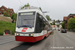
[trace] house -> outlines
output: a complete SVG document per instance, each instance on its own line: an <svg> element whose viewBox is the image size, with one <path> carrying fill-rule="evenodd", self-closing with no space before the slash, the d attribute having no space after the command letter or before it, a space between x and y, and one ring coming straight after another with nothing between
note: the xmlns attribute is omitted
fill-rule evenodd
<svg viewBox="0 0 75 50"><path fill-rule="evenodd" d="M55 25L59 25L64 21L60 20L56 20L55 23Z"/></svg>
<svg viewBox="0 0 75 50"><path fill-rule="evenodd" d="M63 20L65 24L64 23L66 29L67 27L68 16L65 16L63 19Z"/></svg>
<svg viewBox="0 0 75 50"><path fill-rule="evenodd" d="M75 18L75 14L69 14L69 15L64 17L63 20L65 23L65 29L67 29L67 23L70 18Z"/></svg>
<svg viewBox="0 0 75 50"><path fill-rule="evenodd" d="M9 8L4 7L6 6L1 6L0 9L0 15L3 15L1 14L6 15L7 15L11 17L11 16L14 12L14 10Z"/></svg>
<svg viewBox="0 0 75 50"><path fill-rule="evenodd" d="M55 25L52 25L52 29L55 30Z"/></svg>
<svg viewBox="0 0 75 50"><path fill-rule="evenodd" d="M53 23L53 20L49 20L49 23Z"/></svg>

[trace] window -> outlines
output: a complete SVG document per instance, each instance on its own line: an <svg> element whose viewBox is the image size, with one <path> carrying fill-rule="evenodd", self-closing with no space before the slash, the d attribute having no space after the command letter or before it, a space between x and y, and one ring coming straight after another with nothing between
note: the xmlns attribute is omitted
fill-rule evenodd
<svg viewBox="0 0 75 50"><path fill-rule="evenodd" d="M69 17L72 18L74 17Z"/></svg>
<svg viewBox="0 0 75 50"><path fill-rule="evenodd" d="M10 12L10 10L7 11Z"/></svg>
<svg viewBox="0 0 75 50"><path fill-rule="evenodd" d="M12 13L12 10L11 11Z"/></svg>
<svg viewBox="0 0 75 50"><path fill-rule="evenodd" d="M1 14L1 10L0 12Z"/></svg>
<svg viewBox="0 0 75 50"><path fill-rule="evenodd" d="M73 18L73 16L70 16L70 18Z"/></svg>
<svg viewBox="0 0 75 50"><path fill-rule="evenodd" d="M21 12L20 14L19 12L17 23L17 27L20 27L18 26L23 27L34 27L35 14L35 12Z"/></svg>
<svg viewBox="0 0 75 50"><path fill-rule="evenodd" d="M37 12L36 20L35 31L36 33L40 33L41 32L43 28L42 29L42 24L43 20L41 15L38 13Z"/></svg>
<svg viewBox="0 0 75 50"><path fill-rule="evenodd" d="M6 11L3 12L6 13Z"/></svg>
<svg viewBox="0 0 75 50"><path fill-rule="evenodd" d="M5 10L3 8L0 10Z"/></svg>

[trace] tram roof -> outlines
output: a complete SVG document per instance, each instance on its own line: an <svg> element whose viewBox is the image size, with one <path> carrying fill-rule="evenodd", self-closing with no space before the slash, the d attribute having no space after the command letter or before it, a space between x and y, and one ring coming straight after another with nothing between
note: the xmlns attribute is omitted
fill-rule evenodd
<svg viewBox="0 0 75 50"><path fill-rule="evenodd" d="M38 9L22 9L17 12L31 12L35 11L36 12L41 11Z"/></svg>
<svg viewBox="0 0 75 50"><path fill-rule="evenodd" d="M18 13L21 12L37 12L41 14L42 16L43 14L43 18L44 16L46 20L47 20L43 13L38 7L32 7L34 6L30 7L26 7L22 9L19 10Z"/></svg>

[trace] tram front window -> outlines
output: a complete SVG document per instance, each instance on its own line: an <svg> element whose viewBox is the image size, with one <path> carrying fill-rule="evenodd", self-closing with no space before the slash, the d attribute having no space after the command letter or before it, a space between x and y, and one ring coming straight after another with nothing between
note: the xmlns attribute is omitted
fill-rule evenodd
<svg viewBox="0 0 75 50"><path fill-rule="evenodd" d="M25 12L21 13L19 13L18 16L17 23L17 27L34 27L34 25L35 13L34 12L30 12L26 13L27 12L23 13Z"/></svg>

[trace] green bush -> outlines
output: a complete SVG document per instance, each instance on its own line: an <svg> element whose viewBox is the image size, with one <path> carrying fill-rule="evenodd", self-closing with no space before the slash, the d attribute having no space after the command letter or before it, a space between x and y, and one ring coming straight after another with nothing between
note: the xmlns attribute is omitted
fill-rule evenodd
<svg viewBox="0 0 75 50"><path fill-rule="evenodd" d="M66 28L73 30L75 30L75 18L70 18L72 19L69 19L68 23L68 27Z"/></svg>
<svg viewBox="0 0 75 50"><path fill-rule="evenodd" d="M3 35L3 30L0 30L0 35Z"/></svg>
<svg viewBox="0 0 75 50"><path fill-rule="evenodd" d="M75 28L72 30L75 31Z"/></svg>
<svg viewBox="0 0 75 50"><path fill-rule="evenodd" d="M4 16L9 17L9 14L7 12L3 12L4 14Z"/></svg>
<svg viewBox="0 0 75 50"><path fill-rule="evenodd" d="M0 21L0 35L3 35L3 32L6 30L10 30L14 35L15 31L15 23L6 22L4 21Z"/></svg>
<svg viewBox="0 0 75 50"><path fill-rule="evenodd" d="M59 27L59 25L56 26Z"/></svg>
<svg viewBox="0 0 75 50"><path fill-rule="evenodd" d="M16 21L17 14L15 13L11 15L11 19L14 19Z"/></svg>

